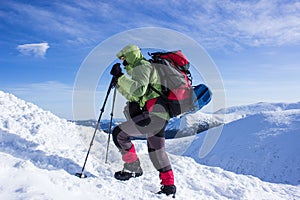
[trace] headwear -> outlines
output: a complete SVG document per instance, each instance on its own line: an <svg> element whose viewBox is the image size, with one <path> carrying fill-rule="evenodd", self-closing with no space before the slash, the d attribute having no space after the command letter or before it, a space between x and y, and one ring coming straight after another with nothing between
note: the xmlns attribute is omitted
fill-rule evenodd
<svg viewBox="0 0 300 200"><path fill-rule="evenodd" d="M130 52L135 51L140 51L140 48L138 46L134 45L129 45L125 46L118 54L117 52L117 56L120 60L122 56L124 56Z"/></svg>
<svg viewBox="0 0 300 200"><path fill-rule="evenodd" d="M128 45L124 47L117 55L117 56L120 60L124 55L124 57L129 65L134 65L134 63L138 60L142 59L143 57L142 55L139 47L135 45Z"/></svg>

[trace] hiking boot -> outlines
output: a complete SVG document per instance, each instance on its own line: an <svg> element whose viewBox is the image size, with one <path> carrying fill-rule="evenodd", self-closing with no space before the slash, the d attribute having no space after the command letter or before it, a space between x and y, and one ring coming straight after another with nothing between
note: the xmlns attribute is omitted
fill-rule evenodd
<svg viewBox="0 0 300 200"><path fill-rule="evenodd" d="M119 171L114 174L114 177L118 180L120 180L125 181L130 179L131 178L135 178L141 176L143 173L142 168L141 168L139 159L138 158L135 162L131 163L124 163L124 167L123 170Z"/></svg>
<svg viewBox="0 0 300 200"><path fill-rule="evenodd" d="M160 189L162 190L157 193L158 194L166 194L167 196L169 195L173 195L173 199L174 197L175 199L176 187L175 185L169 185L165 186L162 186Z"/></svg>

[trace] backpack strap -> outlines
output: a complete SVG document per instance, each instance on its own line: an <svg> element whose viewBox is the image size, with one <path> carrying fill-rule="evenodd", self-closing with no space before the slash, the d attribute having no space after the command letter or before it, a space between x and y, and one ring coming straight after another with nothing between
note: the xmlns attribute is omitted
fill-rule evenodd
<svg viewBox="0 0 300 200"><path fill-rule="evenodd" d="M149 83L148 88L152 90L158 94L165 100L167 100L167 99L166 95L165 95L159 91L150 84Z"/></svg>
<svg viewBox="0 0 300 200"><path fill-rule="evenodd" d="M150 82L148 85L148 90L152 90L158 94L159 96L163 98L163 100L167 102L167 96L165 95L160 91L159 91L155 88L153 86ZM151 68L150 79L152 77L155 69L156 68L152 65L151 64L152 70Z"/></svg>
<svg viewBox="0 0 300 200"><path fill-rule="evenodd" d="M160 96L155 99L158 99L154 102L157 103L162 104L163 108L164 106L166 110L167 110L169 115L170 115L170 108L168 102L168 97L160 91L155 88L150 82L148 85L148 89L147 89L148 91L151 90L155 92ZM153 68L156 68L152 65L151 64L152 69L151 70L150 77L152 77L155 69ZM160 102L162 103L159 103Z"/></svg>

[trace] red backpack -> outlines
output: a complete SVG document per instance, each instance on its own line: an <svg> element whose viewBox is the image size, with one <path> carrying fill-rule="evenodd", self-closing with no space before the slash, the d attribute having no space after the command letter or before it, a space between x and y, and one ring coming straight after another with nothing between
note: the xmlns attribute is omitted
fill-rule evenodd
<svg viewBox="0 0 300 200"><path fill-rule="evenodd" d="M179 50L178 51L166 52L160 52L148 53L151 57L150 62L155 69L157 70L161 80L161 84L162 90L161 92L156 89L150 84L149 87L161 96L163 100L167 102L168 107L168 111L171 117L176 117L176 116L189 111L192 109L192 91L193 91L191 74L189 70L190 64L184 54Z"/></svg>

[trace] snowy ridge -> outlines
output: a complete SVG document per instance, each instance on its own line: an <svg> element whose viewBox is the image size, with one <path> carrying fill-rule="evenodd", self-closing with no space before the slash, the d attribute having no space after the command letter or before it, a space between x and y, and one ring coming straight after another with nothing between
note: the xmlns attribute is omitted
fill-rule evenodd
<svg viewBox="0 0 300 200"><path fill-rule="evenodd" d="M80 172L93 131L93 128L78 126L41 109L34 105L19 99L12 95L0 91L0 169L1 180L0 185L0 199L171 199L167 197L154 194L159 188L159 181L158 174L149 161L147 153L146 141L134 141L144 169L144 176L124 182L118 181L113 178L114 171L122 167L120 156L114 145L110 145L109 158L109 164L104 164L104 159L107 139L107 135L102 132L97 133L94 145L86 166L88 178L80 179L73 174L76 172ZM181 140L191 140L190 137L171 140L167 141L167 149L172 150L169 154L174 168L175 180L178 190L176 199L300 199L299 187L289 185L264 182L253 176L238 175L217 167L209 167L196 163L194 159L182 156L176 150Z"/></svg>
<svg viewBox="0 0 300 200"><path fill-rule="evenodd" d="M247 116L251 115L256 114L273 111L280 111L287 110L300 109L300 102L294 103L273 103L262 102L258 103L248 105L236 106L235 106L224 109L222 109L212 114L216 116L220 115L225 114L225 123L229 123L246 117Z"/></svg>
<svg viewBox="0 0 300 200"><path fill-rule="evenodd" d="M53 153L60 154L62 151L67 150L67 146L74 144L74 148L78 148L75 141L79 139L77 135L78 135L78 130L74 124L67 122L67 120L59 118L48 111L45 111L39 108L35 105L21 100L10 94L6 94L0 91L0 114L1 112L0 127L1 131L7 134L14 134L16 138L22 139L32 143L36 145L37 149L45 151L49 153ZM62 140L62 133L64 138L68 138L68 140ZM46 132L48 134L43 134Z"/></svg>
<svg viewBox="0 0 300 200"><path fill-rule="evenodd" d="M10 94L7 94L0 91L0 110L1 116L0 120L1 142L1 152L7 153L15 157L28 160L33 164L39 167L51 170L56 168L65 170L71 174L80 166L76 163L70 159L78 160L82 158L78 156L86 149L80 143L81 139L79 136L81 131L85 131L86 127L78 127L64 119L59 118L48 111L45 111L39 108L35 105L21 100Z"/></svg>
<svg viewBox="0 0 300 200"><path fill-rule="evenodd" d="M197 135L196 138L185 153L185 155L192 157L199 163L211 166L217 166L236 173L253 175L265 181L279 183L286 183L296 185L300 185L300 148L299 144L300 138L300 109L294 109L299 107L299 103L291 106L284 106L289 109L284 110L282 106L264 103L257 106L252 105L248 108L241 110L241 107L236 108L232 108L230 112L234 111L242 113L248 112L249 113L240 119L227 124L223 128L222 134L215 148L204 158L200 159L197 155L207 132ZM254 107L261 107L263 111L252 109ZM251 115L248 111L252 111Z"/></svg>
<svg viewBox="0 0 300 200"><path fill-rule="evenodd" d="M239 106L235 106L217 111L216 114L224 113L228 115L229 114L244 115L248 115L261 113L265 112L276 111L289 110L300 109L300 102L294 103L273 103L259 102L261 103L257 103L248 105Z"/></svg>

